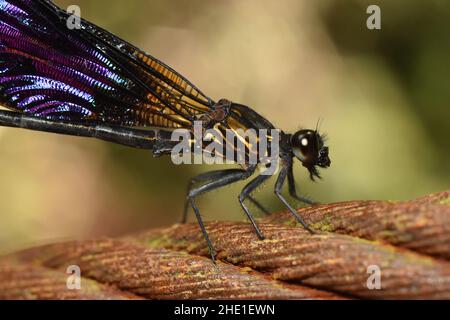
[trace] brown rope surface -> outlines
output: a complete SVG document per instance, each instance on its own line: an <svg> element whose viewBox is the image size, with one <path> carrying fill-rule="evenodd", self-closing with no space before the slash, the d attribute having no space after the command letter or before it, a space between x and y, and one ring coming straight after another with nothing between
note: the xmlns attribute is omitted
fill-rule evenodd
<svg viewBox="0 0 450 320"><path fill-rule="evenodd" d="M317 232L313 236L296 224L288 213L273 214L260 220L260 226L266 237L263 242L257 239L248 222L208 222L206 227L218 253L218 262L215 267L210 260L204 241L197 224L175 225L169 228L152 230L118 239L103 239L53 244L29 249L0 258L0 298L7 299L255 299L331 299L354 298L387 299L397 298L414 299L450 299L450 214L449 195L448 191L405 202L369 201L356 201L322 205L299 209L300 213ZM81 290L69 290L66 285L67 277L66 270L69 265L79 266L81 273ZM379 269L381 289L369 289L368 282L373 265Z"/></svg>

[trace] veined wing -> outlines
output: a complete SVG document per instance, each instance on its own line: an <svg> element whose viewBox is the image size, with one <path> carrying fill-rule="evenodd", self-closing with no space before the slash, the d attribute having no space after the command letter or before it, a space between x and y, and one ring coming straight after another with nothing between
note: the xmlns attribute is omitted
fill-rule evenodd
<svg viewBox="0 0 450 320"><path fill-rule="evenodd" d="M49 0L0 0L0 104L8 108L43 118L76 121L91 120L129 126L155 126L173 128L190 127L194 118L210 109L214 102L181 75L160 61L101 28L81 19L80 28L71 30L67 26L68 13L60 9Z"/></svg>

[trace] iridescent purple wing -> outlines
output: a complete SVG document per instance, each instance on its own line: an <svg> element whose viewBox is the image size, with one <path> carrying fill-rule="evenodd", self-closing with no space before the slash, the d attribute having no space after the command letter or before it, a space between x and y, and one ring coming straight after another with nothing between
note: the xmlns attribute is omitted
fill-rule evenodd
<svg viewBox="0 0 450 320"><path fill-rule="evenodd" d="M11 109L44 118L74 121L98 121L130 126L190 127L195 116L208 111L214 102L182 76L158 60L110 33L82 19L79 28L71 29L67 27L67 19L71 16L47 0L0 0L0 104Z"/></svg>

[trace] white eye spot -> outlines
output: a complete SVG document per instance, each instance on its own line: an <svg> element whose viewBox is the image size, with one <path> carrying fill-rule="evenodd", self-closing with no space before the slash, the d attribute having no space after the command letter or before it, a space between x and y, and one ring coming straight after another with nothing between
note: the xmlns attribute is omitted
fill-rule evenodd
<svg viewBox="0 0 450 320"><path fill-rule="evenodd" d="M306 138L302 138L301 141L301 145L305 147L308 145L308 139Z"/></svg>

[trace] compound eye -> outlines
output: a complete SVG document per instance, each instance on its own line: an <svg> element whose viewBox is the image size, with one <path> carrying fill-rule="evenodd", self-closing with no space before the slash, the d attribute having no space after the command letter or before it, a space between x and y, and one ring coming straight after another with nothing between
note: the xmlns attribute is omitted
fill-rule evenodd
<svg viewBox="0 0 450 320"><path fill-rule="evenodd" d="M305 136L301 137L300 138L300 142L299 140L300 148L301 150L306 152L309 148L310 144L310 140L309 137Z"/></svg>
<svg viewBox="0 0 450 320"><path fill-rule="evenodd" d="M307 130L297 132L294 136L293 139L294 154L303 162L308 162L312 161L316 157L315 153L317 153L317 149L315 137L314 132Z"/></svg>
<svg viewBox="0 0 450 320"><path fill-rule="evenodd" d="M299 137L299 146L301 153L305 156L303 157L308 158L313 152L315 148L314 149L313 142L314 142L311 135L305 135Z"/></svg>

